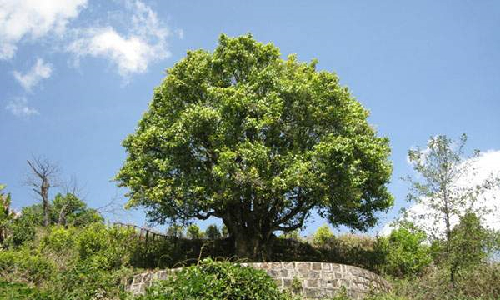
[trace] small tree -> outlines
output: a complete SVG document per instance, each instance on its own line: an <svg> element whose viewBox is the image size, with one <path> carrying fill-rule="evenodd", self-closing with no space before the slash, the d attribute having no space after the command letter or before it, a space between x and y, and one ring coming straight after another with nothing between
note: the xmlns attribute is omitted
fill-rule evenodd
<svg viewBox="0 0 500 300"><path fill-rule="evenodd" d="M220 232L218 227L214 224L212 224L208 226L205 232L205 236L209 239L213 240L221 238L221 232Z"/></svg>
<svg viewBox="0 0 500 300"><path fill-rule="evenodd" d="M330 229L327 224L322 225L324 226L319 227L313 236L313 244L316 246L324 246L334 239L334 235L332 231Z"/></svg>
<svg viewBox="0 0 500 300"><path fill-rule="evenodd" d="M200 229L196 224L192 224L188 226L186 235L187 235L188 238L193 239L199 239L203 237L203 233Z"/></svg>
<svg viewBox="0 0 500 300"><path fill-rule="evenodd" d="M450 266L455 271L473 266L477 266L486 258L487 254L486 249L488 245L489 234L487 230L482 226L479 218L474 212L468 211L460 218L460 223L453 228L451 235L450 247L451 251L449 259Z"/></svg>
<svg viewBox="0 0 500 300"><path fill-rule="evenodd" d="M51 207L51 222L65 227L69 225L74 226L83 226L95 222L103 222L102 216L98 213L96 209L89 208L86 203L70 192L65 195L58 193L53 200Z"/></svg>
<svg viewBox="0 0 500 300"><path fill-rule="evenodd" d="M464 133L457 143L444 135L440 135L430 138L425 149L409 150L408 157L414 168L421 176L421 181L410 177L405 178L411 183L411 190L408 195L408 199L424 205L426 209L417 218L426 219L427 223L426 231L431 235L431 239L438 239L442 237L434 230L444 223L445 256L449 257L453 249L451 244L452 236L452 221L463 215L467 209L480 215L485 213L485 209L475 206L478 199L484 191L490 189L498 182L496 178L489 179L477 185L471 187L465 185L461 182L468 176L474 176L475 171L471 159L478 157L480 151L475 151L472 157L464 158L464 148L468 137ZM453 267L450 271L450 279L453 284L455 273Z"/></svg>

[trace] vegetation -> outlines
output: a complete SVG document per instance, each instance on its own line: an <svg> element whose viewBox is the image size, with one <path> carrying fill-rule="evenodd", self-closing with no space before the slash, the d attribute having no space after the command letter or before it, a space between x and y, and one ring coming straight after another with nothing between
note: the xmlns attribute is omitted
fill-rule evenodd
<svg viewBox="0 0 500 300"><path fill-rule="evenodd" d="M318 246L324 246L331 242L334 237L334 236L333 232L329 229L328 225L325 224L317 229L316 233L313 236L313 245Z"/></svg>
<svg viewBox="0 0 500 300"><path fill-rule="evenodd" d="M223 236L222 235L218 227L214 224L207 226L207 228L205 234L207 238L213 240L219 239Z"/></svg>
<svg viewBox="0 0 500 300"><path fill-rule="evenodd" d="M493 177L473 186L464 185L460 180L475 173L470 159L466 161L463 155L467 137L464 133L457 143L444 135L429 138L426 149L409 150L408 157L414 168L421 176L422 180L415 180L410 177L406 178L411 184L411 189L407 199L425 204L428 209L418 217L427 220L427 225L424 229L430 234L430 238L434 243L443 245L440 253L445 262L446 260L452 286L455 282L455 276L460 264L461 248L473 240L465 240L467 233L459 237L460 226L453 233L452 218L457 217L461 218L463 224L471 225L472 235L476 238L475 245L470 247L477 249L482 246L480 240L484 238L476 214L480 216L489 211L475 205L481 194L499 182L498 178ZM444 238L440 233L439 227L444 224ZM474 151L474 157L478 155L479 151Z"/></svg>
<svg viewBox="0 0 500 300"><path fill-rule="evenodd" d="M385 273L400 278L408 277L412 278L422 274L424 270L432 261L431 250L429 246L425 244L427 237L424 231L417 228L411 223L407 223L403 222L397 229L393 230L388 238L379 238L377 246L384 259L380 266L381 270Z"/></svg>
<svg viewBox="0 0 500 300"><path fill-rule="evenodd" d="M392 205L393 199L386 186L391 174L390 151L387 138L377 137L376 131L367 123L368 113L341 84L335 74L316 70L316 61L301 64L293 54L283 61L278 48L270 44L265 45L256 41L249 35L231 38L221 34L218 46L213 53L202 50L190 51L187 56L168 70L168 75L160 86L155 89L153 99L136 132L130 135L123 143L129 156L116 177L119 185L129 189L129 207L147 207L150 220L162 223L169 221L198 219L221 218L234 242L237 256L261 259L270 256L275 231L289 232L302 227L311 210L315 209L335 226L345 225L362 231L376 224L376 212L384 210Z"/></svg>
<svg viewBox="0 0 500 300"><path fill-rule="evenodd" d="M40 232L36 241L26 243L16 250L0 251L0 277L11 285L4 284L0 293L37 295L32 298L51 299L94 299L98 296L110 298L125 296L123 280L132 273L128 267L134 245L135 237L132 233L125 230L114 228L107 228L101 223L92 223L83 228L54 226L47 227Z"/></svg>
<svg viewBox="0 0 500 300"><path fill-rule="evenodd" d="M191 239L199 239L203 237L203 233L200 229L196 224L192 224L188 226L187 231L187 237Z"/></svg>
<svg viewBox="0 0 500 300"><path fill-rule="evenodd" d="M232 299L251 300L255 299L270 300L286 300L290 298L287 295L279 291L273 279L267 275L265 271L246 267L241 267L240 265L227 262L221 262L217 263L210 260L205 260L199 265L186 268L176 274L150 288L144 296L139 298L141 300L160 300L193 299L205 300L220 299Z"/></svg>
<svg viewBox="0 0 500 300"><path fill-rule="evenodd" d="M6 195L3 192L5 185L0 184L0 248L5 246L5 243L8 236L9 225L12 221L14 217L14 213L10 210L11 201L11 197L10 193Z"/></svg>
<svg viewBox="0 0 500 300"><path fill-rule="evenodd" d="M369 292L365 300L500 300L500 264L497 256L500 250L500 233L487 228L480 222L487 211L475 205L481 194L500 182L498 178L491 178L471 188L460 183L460 179L473 171L472 165L463 156L467 136L455 142L443 135L430 138L426 148L409 150L409 160L420 176L406 179L412 184L408 198L430 208L420 215L428 224L401 219L387 238L353 234L335 235L325 223L309 238L298 235L308 217L314 209L333 226L343 225L362 232L377 223L377 213L391 207L393 199L386 186L391 174L388 139L379 137L367 121L368 113L339 82L336 74L316 71L316 62L300 63L293 54L284 60L276 47L259 43L249 35L233 38L222 35L213 54L202 50L192 51L168 71L168 76L155 91L153 100L135 132L123 142L129 156L115 179L130 190L128 207L145 206L150 222L169 223L165 235L106 225L103 216L77 196L76 189L61 189L52 200L48 191L58 187L58 167L42 158L28 160L30 170L26 182L42 202L24 208L17 214L11 208L12 197L0 183L0 299L76 300L83 299L163 300L172 299L223 299L300 300L301 279L294 278L289 291L280 291L271 277L264 272L236 264L243 259L270 261L316 261L335 262L361 267L380 274L392 282L393 290L386 293ZM124 290L131 275L144 269L181 267L181 270L154 284L144 295L134 296ZM204 233L193 219L221 218L224 226L209 225ZM339 288L339 293L329 300L349 300L349 292ZM280 239L273 235L281 231Z"/></svg>

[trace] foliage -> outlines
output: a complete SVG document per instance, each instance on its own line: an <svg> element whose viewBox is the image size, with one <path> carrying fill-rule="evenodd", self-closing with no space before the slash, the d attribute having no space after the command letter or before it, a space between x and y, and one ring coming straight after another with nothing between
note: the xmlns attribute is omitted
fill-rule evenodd
<svg viewBox="0 0 500 300"><path fill-rule="evenodd" d="M402 222L387 238L380 238L377 246L381 251L385 252L385 260L381 265L382 271L387 274L398 277L415 277L422 273L424 269L431 263L432 259L429 246L425 245L427 235L423 231L418 229L411 223L406 223Z"/></svg>
<svg viewBox="0 0 500 300"><path fill-rule="evenodd" d="M8 232L10 224L14 218L14 214L10 208L11 200L11 196L9 192L6 196L2 191L5 187L5 185L0 184L0 248L5 246L6 241L8 237Z"/></svg>
<svg viewBox="0 0 500 300"><path fill-rule="evenodd" d="M313 245L318 246L324 246L335 238L333 233L330 229L327 224L323 224L325 225L319 227L315 233L313 235Z"/></svg>
<svg viewBox="0 0 500 300"><path fill-rule="evenodd" d="M40 236L16 250L12 250L0 252L0 277L13 283L26 283L37 286L36 291L29 291L43 295L50 295L51 300L68 299L94 299L98 297L113 299L125 296L123 280L130 275L130 265L132 253L136 247L136 238L132 232L117 228L107 228L101 223L92 223L83 228L72 227L66 228L59 226L48 227L44 230L36 230ZM22 293L22 287L14 286L4 287L8 293Z"/></svg>
<svg viewBox="0 0 500 300"><path fill-rule="evenodd" d="M147 291L146 295L138 299L143 300L194 299L204 300L221 299L237 299L242 300L249 299L273 300L288 299L287 296L281 293L272 278L267 275L264 271L242 266L227 262L214 262L210 260L206 260L198 266L188 267L168 278L167 280L155 285Z"/></svg>
<svg viewBox="0 0 500 300"><path fill-rule="evenodd" d="M168 227L166 232L167 236L171 237L182 238L184 234L184 229L181 225L177 224L173 223L175 224L172 224Z"/></svg>
<svg viewBox="0 0 500 300"><path fill-rule="evenodd" d="M287 239L292 239L298 241L302 240L301 239L300 233L298 229L290 232L287 232L281 235L280 237Z"/></svg>
<svg viewBox="0 0 500 300"><path fill-rule="evenodd" d="M205 236L209 239L213 240L218 239L222 237L222 235L217 226L218 225L212 224L208 226L205 232Z"/></svg>
<svg viewBox="0 0 500 300"><path fill-rule="evenodd" d="M188 226L186 234L188 238L193 239L199 239L203 237L203 233L200 229L196 224L192 224Z"/></svg>
<svg viewBox="0 0 500 300"><path fill-rule="evenodd" d="M51 205L50 214L51 223L66 226L73 226L78 227L97 222L103 222L103 218L95 209L89 208L86 203L74 195L70 193L63 195L59 193L55 197Z"/></svg>
<svg viewBox="0 0 500 300"><path fill-rule="evenodd" d="M72 194L69 193L65 195L57 194L54 199L49 205L49 225L55 225L61 223L61 212L64 212L63 221L61 225L73 227L84 227L90 224L98 222L102 223L104 218L94 209L88 207L86 203ZM34 204L34 205L23 208L19 216L11 222L10 229L12 233L10 240L11 244L15 247L19 247L28 242L33 241L38 227L43 226L43 209L42 204Z"/></svg>
<svg viewBox="0 0 500 300"><path fill-rule="evenodd" d="M11 244L15 247L19 247L26 243L34 240L37 226L41 225L43 221L43 213L41 204L36 204L30 207L24 207L21 212L20 216L14 220L11 225L10 229L12 233L11 240Z"/></svg>
<svg viewBox="0 0 500 300"><path fill-rule="evenodd" d="M235 248L239 256L265 256L274 231L292 231L303 226L312 209L316 209L335 226L343 225L362 230L374 225L377 219L375 213L392 206L392 198L386 186L391 174L389 139L378 137L374 128L367 123L368 113L341 84L335 74L316 70L316 61L301 64L293 54L284 61L278 48L270 44L265 45L256 41L249 35L231 38L221 34L218 46L213 53L202 50L191 51L168 71L168 75L160 86L155 89L153 98L136 131L122 142L128 154L126 161L116 177L119 185L130 189L128 207L146 206L151 221L203 219L210 217L222 218L235 242Z"/></svg>
<svg viewBox="0 0 500 300"><path fill-rule="evenodd" d="M463 158L465 144L467 140L467 136L463 134L457 143L444 135L439 135L429 139L426 149L409 150L408 157L414 168L421 176L421 180L407 179L411 184L411 191L407 198L423 204L430 208L417 217L428 220L427 224L422 225L433 240L442 239L441 235L435 230L440 228L439 224L444 225L444 244L441 260L448 261L453 260L455 255L452 243L452 224L451 220L455 217L461 217L468 211L476 213L480 216L487 211L475 205L479 196L485 191L492 188L497 179L490 178L479 184L472 187L467 187L460 183L460 179L474 174L474 169L470 161ZM449 268L451 283L455 281L455 273L457 269L452 263ZM479 151L475 151L474 156L478 155Z"/></svg>
<svg viewBox="0 0 500 300"><path fill-rule="evenodd" d="M460 178L473 175L475 171L470 159L464 158L464 148L468 137L464 133L458 141L454 141L444 135L440 135L430 138L425 149L408 150L408 157L414 168L421 176L421 180L416 180L409 177L407 179L411 184L411 190L407 198L418 203L423 203L430 208L418 217L432 220L425 229L431 238L442 238L437 229L441 228L440 224L445 226L445 237L447 245L450 241L452 226L451 218L463 216L467 209L481 216L488 212L475 205L480 195L487 190L492 188L496 181L495 178L490 178L479 184L472 187L467 187L460 183ZM475 150L473 157L478 157L479 151Z"/></svg>
<svg viewBox="0 0 500 300"><path fill-rule="evenodd" d="M0 299L28 299L45 300L49 300L54 299L45 293L41 293L37 288L28 286L27 284L21 283L0 281Z"/></svg>
<svg viewBox="0 0 500 300"><path fill-rule="evenodd" d="M456 275L456 280L453 287L449 280L449 274L447 269L443 268L434 268L430 269L422 276L409 280L407 279L394 282L393 287L395 294L406 299L417 300L496 300L500 298L500 264L481 264L475 268L458 271Z"/></svg>
<svg viewBox="0 0 500 300"><path fill-rule="evenodd" d="M50 279L55 269L54 263L44 256L39 253L31 253L25 249L17 252L9 251L0 251L0 277L5 280L14 281L14 279L20 277L36 285L40 285L43 282Z"/></svg>
<svg viewBox="0 0 500 300"><path fill-rule="evenodd" d="M451 233L451 237L450 246L451 250L449 256L450 267L456 270L464 269L480 265L480 263L484 261L487 256L486 247L487 249L489 236L488 232L481 224L480 220L475 213L468 211L460 218L460 223L454 227Z"/></svg>

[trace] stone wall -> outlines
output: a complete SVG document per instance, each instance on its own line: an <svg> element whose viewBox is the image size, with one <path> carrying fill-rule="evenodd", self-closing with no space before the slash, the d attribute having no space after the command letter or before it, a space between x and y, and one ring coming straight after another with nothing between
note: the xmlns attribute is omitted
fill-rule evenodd
<svg viewBox="0 0 500 300"><path fill-rule="evenodd" d="M308 299L320 299L333 296L342 289L345 288L349 296L355 299L362 299L370 290L387 291L390 289L390 284L381 277L371 272L361 268L336 263L314 262L258 262L254 263L241 263L242 266L246 266L264 270L272 277L273 277L281 289L292 290ZM155 281L165 279L173 273L182 269L178 268L176 269L146 272L134 276L128 288L128 290L135 294L140 294Z"/></svg>

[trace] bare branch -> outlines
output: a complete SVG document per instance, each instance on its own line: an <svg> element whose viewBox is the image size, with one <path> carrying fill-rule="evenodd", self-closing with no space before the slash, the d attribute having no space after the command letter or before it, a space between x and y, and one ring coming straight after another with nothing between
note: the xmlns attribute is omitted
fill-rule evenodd
<svg viewBox="0 0 500 300"><path fill-rule="evenodd" d="M37 195L41 197L42 202L43 206L43 212L44 216L43 220L43 224L46 228L49 224L49 191L50 187L58 186L57 180L59 175L60 171L59 167L45 158L38 156L39 157L33 156L32 159L27 161L28 165L32 171L27 174L25 185L32 187L32 189Z"/></svg>

